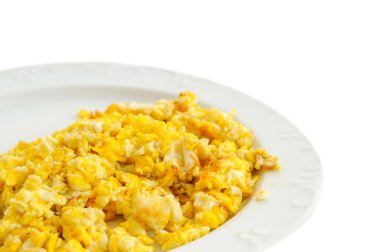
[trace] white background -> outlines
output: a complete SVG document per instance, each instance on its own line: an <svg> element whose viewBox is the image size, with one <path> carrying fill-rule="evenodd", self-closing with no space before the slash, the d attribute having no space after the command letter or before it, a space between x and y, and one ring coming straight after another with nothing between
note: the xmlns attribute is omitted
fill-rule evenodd
<svg viewBox="0 0 380 252"><path fill-rule="evenodd" d="M380 251L380 162L380 92L378 88L380 84L380 5L375 1L297 0L223 1L202 0L182 1L178 0L98 1L69 0L61 1L35 1L0 0L0 69L43 63L77 61L104 61L155 66L192 74L234 87L266 103L293 121L310 139L320 155L324 170L323 190L320 203L313 215L302 228L269 250L273 252L354 251Z"/></svg>

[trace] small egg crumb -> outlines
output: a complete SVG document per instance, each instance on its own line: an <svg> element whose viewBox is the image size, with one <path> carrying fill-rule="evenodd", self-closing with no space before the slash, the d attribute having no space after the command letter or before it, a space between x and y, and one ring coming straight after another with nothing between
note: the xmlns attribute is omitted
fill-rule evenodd
<svg viewBox="0 0 380 252"><path fill-rule="evenodd" d="M256 196L255 194L256 200L260 201L264 201L268 199L269 197L269 192L265 190L260 189L256 194Z"/></svg>

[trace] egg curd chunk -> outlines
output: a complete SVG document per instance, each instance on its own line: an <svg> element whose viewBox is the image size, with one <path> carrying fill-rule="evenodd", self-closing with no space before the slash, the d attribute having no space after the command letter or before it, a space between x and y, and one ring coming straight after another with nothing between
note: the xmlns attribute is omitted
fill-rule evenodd
<svg viewBox="0 0 380 252"><path fill-rule="evenodd" d="M158 244L162 250L170 250L194 240L217 228L239 211L243 199L253 194L253 187L259 179L259 170L279 170L277 159L262 149L253 148L254 139L251 130L234 120L234 115L225 113L217 109L202 108L197 103L196 96L190 92L183 92L174 100L159 100L154 105L131 102L110 105L105 112L80 110L76 122L64 129L30 143L21 141L17 146L0 156L0 251L57 251L61 252L78 251L142 252L155 250L154 244ZM107 221L124 218L116 228L107 227Z"/></svg>

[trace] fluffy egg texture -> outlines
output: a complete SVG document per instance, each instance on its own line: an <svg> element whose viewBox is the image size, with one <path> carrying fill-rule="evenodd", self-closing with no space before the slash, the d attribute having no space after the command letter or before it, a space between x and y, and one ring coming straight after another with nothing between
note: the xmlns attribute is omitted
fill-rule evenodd
<svg viewBox="0 0 380 252"><path fill-rule="evenodd" d="M129 251L142 252L155 250L155 242L164 250L170 250L194 240L217 228L239 211L243 199L251 195L255 184L259 179L259 171L279 169L277 158L260 149L253 148L254 138L251 130L235 120L233 114L228 114L219 110L200 107L193 92L183 92L175 100L159 100L154 105L131 102L110 105L105 112L91 112L83 110L78 113L78 118L71 126L30 143L21 141L17 146L0 156L0 251L107 251L116 252ZM113 228L107 227L107 221L123 218L122 222Z"/></svg>

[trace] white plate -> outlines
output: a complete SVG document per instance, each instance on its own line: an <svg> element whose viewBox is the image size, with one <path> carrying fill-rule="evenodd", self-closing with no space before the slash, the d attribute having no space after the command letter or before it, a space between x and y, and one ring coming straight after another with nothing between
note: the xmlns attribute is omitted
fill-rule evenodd
<svg viewBox="0 0 380 252"><path fill-rule="evenodd" d="M0 72L0 153L12 147L20 140L30 140L53 133L53 131L64 127L74 120L77 111L82 108L93 109L104 109L108 103L125 101L152 102L161 98L173 98L181 91L190 90L196 93L200 102L204 105L220 108L225 111L237 110L239 120L254 130L255 134L261 145L271 153L279 156L282 168L280 172L266 173L260 186L270 192L270 198L264 202L249 200L245 207L232 219L211 233L197 240L179 248L174 251L256 251L260 251L277 242L300 226L311 213L316 204L320 188L322 173L320 163L312 146L299 130L286 119L265 105L252 98L227 87L196 77L148 67L103 63L70 63L66 64L54 64L28 67Z"/></svg>

